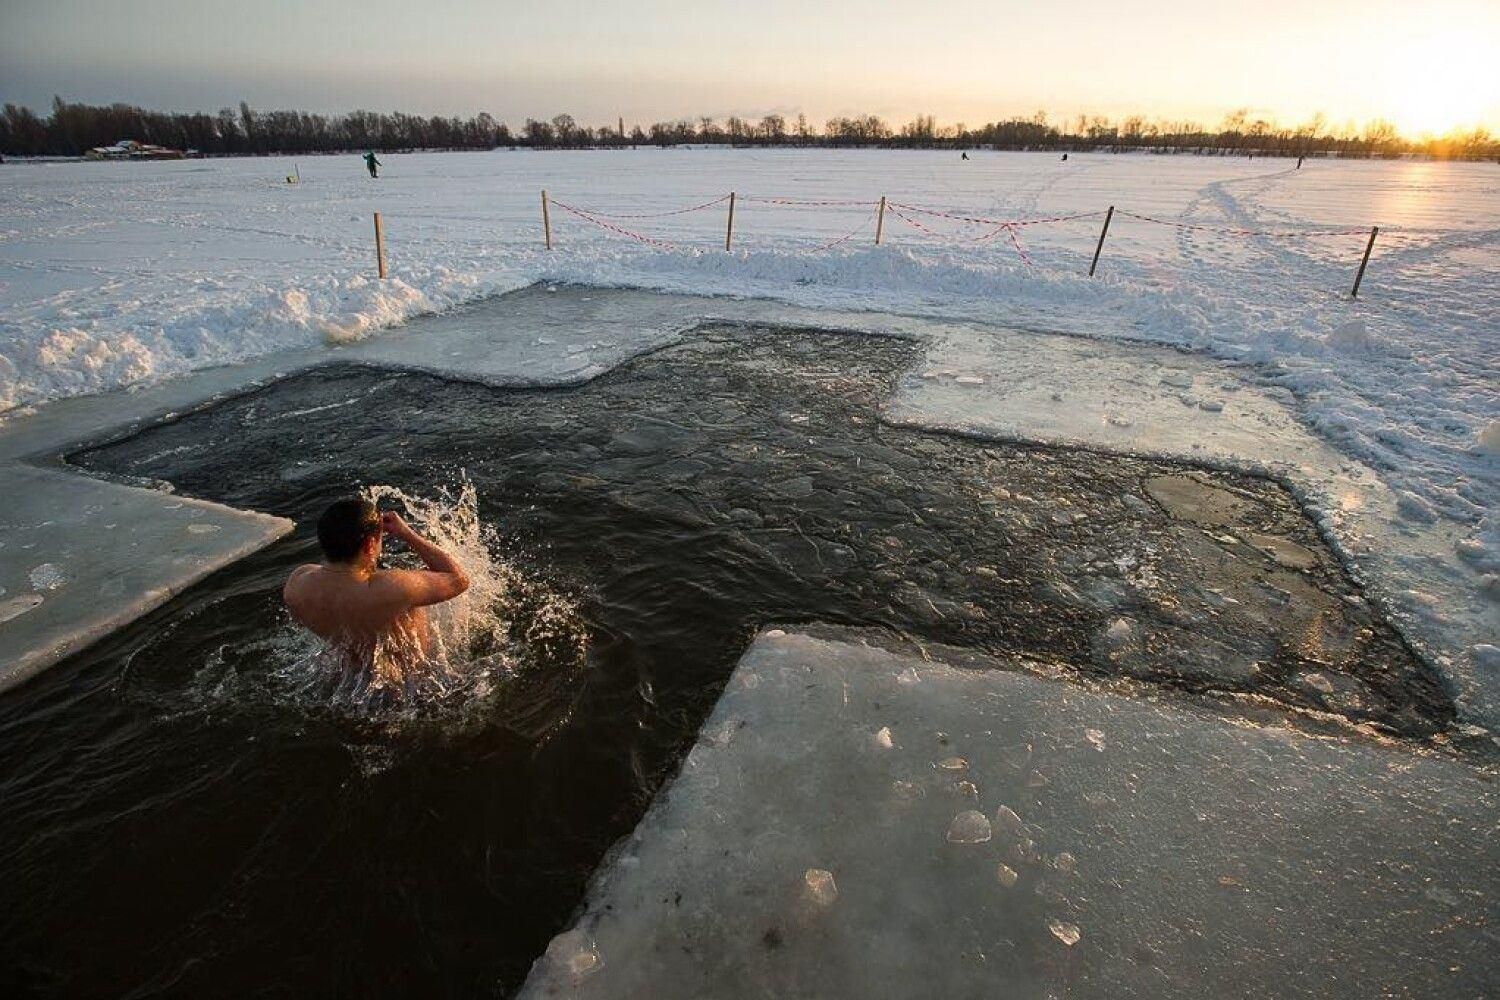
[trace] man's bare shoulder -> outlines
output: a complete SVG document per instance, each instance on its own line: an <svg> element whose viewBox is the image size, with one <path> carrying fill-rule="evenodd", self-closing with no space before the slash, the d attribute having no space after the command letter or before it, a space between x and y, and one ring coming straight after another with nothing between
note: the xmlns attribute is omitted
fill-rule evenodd
<svg viewBox="0 0 1500 1000"><path fill-rule="evenodd" d="M320 573L323 568L320 564L311 563L300 565L291 571L284 586L284 592L298 585L308 582L312 577Z"/></svg>

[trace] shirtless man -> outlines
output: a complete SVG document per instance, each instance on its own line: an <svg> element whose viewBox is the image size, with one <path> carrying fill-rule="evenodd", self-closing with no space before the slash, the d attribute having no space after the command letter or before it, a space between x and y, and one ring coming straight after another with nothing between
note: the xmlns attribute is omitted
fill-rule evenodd
<svg viewBox="0 0 1500 1000"><path fill-rule="evenodd" d="M395 638L406 649L428 651L432 635L424 608L455 598L468 589L470 581L458 561L414 531L395 512L380 513L372 502L355 499L333 503L318 520L317 535L326 561L303 565L293 571L283 589L283 599L293 618L356 662L369 665L381 641ZM426 570L381 569L378 565L384 534L400 540L424 562Z"/></svg>

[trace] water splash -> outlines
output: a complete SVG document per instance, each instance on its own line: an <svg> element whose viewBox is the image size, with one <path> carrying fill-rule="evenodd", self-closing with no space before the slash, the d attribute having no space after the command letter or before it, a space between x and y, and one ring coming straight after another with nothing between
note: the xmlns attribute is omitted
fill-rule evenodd
<svg viewBox="0 0 1500 1000"><path fill-rule="evenodd" d="M501 559L498 533L480 520L477 490L463 474L450 486L437 486L421 497L384 484L367 487L362 494L386 510L397 510L415 530L457 558L471 580L469 590L458 598L427 609L433 640L428 644L412 636L394 635L378 644L372 656L355 658L323 642L282 613L281 624L248 641L242 636L207 649L186 689L155 692L170 703L167 714L199 711L228 703L293 705L314 713L379 721L482 713L509 681L534 668L567 672L583 667L588 649L588 632L578 602L540 579L534 572ZM139 694L163 680L147 645L141 652L142 671L127 669L127 681ZM422 564L409 552L393 552L385 561L392 566L415 569Z"/></svg>

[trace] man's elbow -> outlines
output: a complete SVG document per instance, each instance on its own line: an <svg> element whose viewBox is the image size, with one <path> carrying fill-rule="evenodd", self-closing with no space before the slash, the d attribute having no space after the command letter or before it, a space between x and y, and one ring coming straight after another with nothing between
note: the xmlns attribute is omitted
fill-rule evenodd
<svg viewBox="0 0 1500 1000"><path fill-rule="evenodd" d="M449 599L455 598L466 592L471 587L471 581L468 575L464 571L460 570L450 575L452 578L452 592Z"/></svg>

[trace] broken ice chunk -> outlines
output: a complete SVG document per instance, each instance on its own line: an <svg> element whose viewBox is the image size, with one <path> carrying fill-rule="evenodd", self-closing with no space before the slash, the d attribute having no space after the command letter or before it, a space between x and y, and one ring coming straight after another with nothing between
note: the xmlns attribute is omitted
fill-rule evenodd
<svg viewBox="0 0 1500 1000"><path fill-rule="evenodd" d="M1332 695L1335 688L1324 674L1317 672L1308 672L1300 676L1299 680L1308 687L1324 695Z"/></svg>
<svg viewBox="0 0 1500 1000"><path fill-rule="evenodd" d="M962 757L954 756L938 761L934 766L939 769L952 771L965 770L968 768L968 761Z"/></svg>
<svg viewBox="0 0 1500 1000"><path fill-rule="evenodd" d="M983 385L985 381L983 377L971 375L961 375L954 379L956 384L968 386Z"/></svg>
<svg viewBox="0 0 1500 1000"><path fill-rule="evenodd" d="M601 968L604 962L593 940L582 930L574 929L560 934L553 938L546 949L545 958L553 972L575 984L589 977Z"/></svg>
<svg viewBox="0 0 1500 1000"><path fill-rule="evenodd" d="M1067 852L1061 852L1054 858L1054 867L1060 872L1066 874L1070 874L1076 870L1076 860L1073 855Z"/></svg>
<svg viewBox="0 0 1500 1000"><path fill-rule="evenodd" d="M995 824L1004 832L1008 834L1019 834L1022 828L1022 822L1019 816L1009 806L1001 805L997 810L995 816Z"/></svg>
<svg viewBox="0 0 1500 1000"><path fill-rule="evenodd" d="M882 727L875 735L874 739L877 746L887 749L893 748L894 744L892 734L889 727Z"/></svg>
<svg viewBox="0 0 1500 1000"><path fill-rule="evenodd" d="M804 874L804 885L803 894L806 899L817 906L824 907L832 905L838 899L838 890L833 874L825 869L808 868Z"/></svg>
<svg viewBox="0 0 1500 1000"><path fill-rule="evenodd" d="M976 810L967 810L956 815L950 824L946 837L948 842L958 844L974 844L985 843L991 840L992 834L990 821L983 813Z"/></svg>
<svg viewBox="0 0 1500 1000"><path fill-rule="evenodd" d="M1049 929L1056 938L1069 947L1075 945L1081 938L1080 928L1075 924L1053 919L1048 922Z"/></svg>
<svg viewBox="0 0 1500 1000"><path fill-rule="evenodd" d="M1100 730L1088 727L1085 731L1085 736L1089 743L1093 745L1097 751L1103 752L1105 748L1105 734Z"/></svg>
<svg viewBox="0 0 1500 1000"><path fill-rule="evenodd" d="M34 609L43 603L44 598L38 594L24 594L0 602L0 623L8 621Z"/></svg>
<svg viewBox="0 0 1500 1000"><path fill-rule="evenodd" d="M975 784L967 780L959 780L953 784L953 790L962 797L971 798L978 798L978 790Z"/></svg>
<svg viewBox="0 0 1500 1000"><path fill-rule="evenodd" d="M1017 872L1009 866L1003 863L998 863L996 871L997 879L1001 885L1007 888L1013 887L1017 883L1019 876Z"/></svg>

